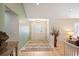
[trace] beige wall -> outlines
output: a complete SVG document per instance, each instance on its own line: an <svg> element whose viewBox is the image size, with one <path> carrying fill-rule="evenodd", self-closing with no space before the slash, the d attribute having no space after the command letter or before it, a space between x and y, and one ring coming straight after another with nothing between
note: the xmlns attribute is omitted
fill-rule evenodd
<svg viewBox="0 0 79 59"><path fill-rule="evenodd" d="M2 4L0 4L0 31L3 31L4 29L4 20L5 22L4 18L5 20L4 15L4 5Z"/></svg>
<svg viewBox="0 0 79 59"><path fill-rule="evenodd" d="M26 18L23 6L21 3L5 3L7 4L3 4L5 5L17 14L18 14L20 18Z"/></svg>

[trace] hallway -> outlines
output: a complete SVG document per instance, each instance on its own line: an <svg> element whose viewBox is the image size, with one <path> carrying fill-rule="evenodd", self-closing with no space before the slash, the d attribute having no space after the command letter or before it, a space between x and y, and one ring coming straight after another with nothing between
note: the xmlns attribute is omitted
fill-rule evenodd
<svg viewBox="0 0 79 59"><path fill-rule="evenodd" d="M60 3L62 4L56 3L57 4L53 3L41 3L38 5L35 3L13 3L15 4L11 3L10 4L8 3L1 3L0 6L0 31L5 32L6 32L6 33L9 37L8 42L9 40L13 41L17 41L20 42L16 44L14 42L13 47L12 49L11 47L11 52L9 48L8 48L5 50L9 51L9 54L6 55L9 55L14 53L14 49L15 48L17 48L16 49L17 51L15 52L19 52L18 55L21 56L77 56L75 55L79 56L79 47L78 47L76 42L77 42L78 39L79 41L79 4L72 3L67 4L66 2L66 4ZM57 41L57 46L55 49L54 44L54 43ZM2 47L5 45L3 43ZM14 44L17 45L14 47L14 46ZM56 38L57 36L57 40L54 40L56 39ZM2 50L5 49L4 47L3 49L0 50ZM73 43L74 41L74 45ZM70 41L71 40L73 41Z"/></svg>
<svg viewBox="0 0 79 59"><path fill-rule="evenodd" d="M44 50L44 51L49 49L50 48L51 48L49 44L48 40L29 40L26 44L21 50L24 51L39 51Z"/></svg>
<svg viewBox="0 0 79 59"><path fill-rule="evenodd" d="M59 44L60 43L62 42L59 42L58 45L56 48L51 48L48 43L49 42L45 40L41 41L43 40L34 40L36 41L32 40L29 40L27 45L22 49L19 51L19 55L22 56L63 56L64 54L64 48L63 43L62 46Z"/></svg>
<svg viewBox="0 0 79 59"><path fill-rule="evenodd" d="M27 45L25 46L28 48L46 48L50 47L48 40L29 40Z"/></svg>

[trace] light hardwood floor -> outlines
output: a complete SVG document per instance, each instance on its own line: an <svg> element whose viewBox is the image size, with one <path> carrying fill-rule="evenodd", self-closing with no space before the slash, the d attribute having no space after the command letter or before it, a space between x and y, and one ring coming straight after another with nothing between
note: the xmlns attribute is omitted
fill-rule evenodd
<svg viewBox="0 0 79 59"><path fill-rule="evenodd" d="M19 56L63 56L64 54L64 48L63 44L60 43L62 42L58 42L57 47L55 48L35 48L37 47L33 48L34 47L30 48L25 48L28 46L24 47L25 49L24 50L20 50L19 52ZM29 42L28 47L36 45L47 45L49 43L46 41L38 40L40 41L37 40L35 41L30 41L30 44ZM35 42L36 42L36 43L35 44Z"/></svg>

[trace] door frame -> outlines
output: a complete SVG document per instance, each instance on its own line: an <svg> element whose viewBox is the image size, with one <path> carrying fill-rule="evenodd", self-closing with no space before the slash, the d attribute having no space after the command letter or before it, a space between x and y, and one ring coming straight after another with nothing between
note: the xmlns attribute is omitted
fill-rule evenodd
<svg viewBox="0 0 79 59"><path fill-rule="evenodd" d="M47 33L46 31L47 35L46 36L48 37L46 37L49 42L49 33L50 35L49 30L49 19L28 19L30 24L29 23L30 31L30 39L32 39L31 36L31 22L35 21L39 21L37 22L42 21L46 21L47 23L47 31L46 29Z"/></svg>

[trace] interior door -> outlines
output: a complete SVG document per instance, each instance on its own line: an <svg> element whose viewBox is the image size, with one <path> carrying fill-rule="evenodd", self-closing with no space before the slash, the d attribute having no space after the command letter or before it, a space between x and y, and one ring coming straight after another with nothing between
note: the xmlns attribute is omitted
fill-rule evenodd
<svg viewBox="0 0 79 59"><path fill-rule="evenodd" d="M31 39L34 40L43 40L47 39L47 21L31 21Z"/></svg>

